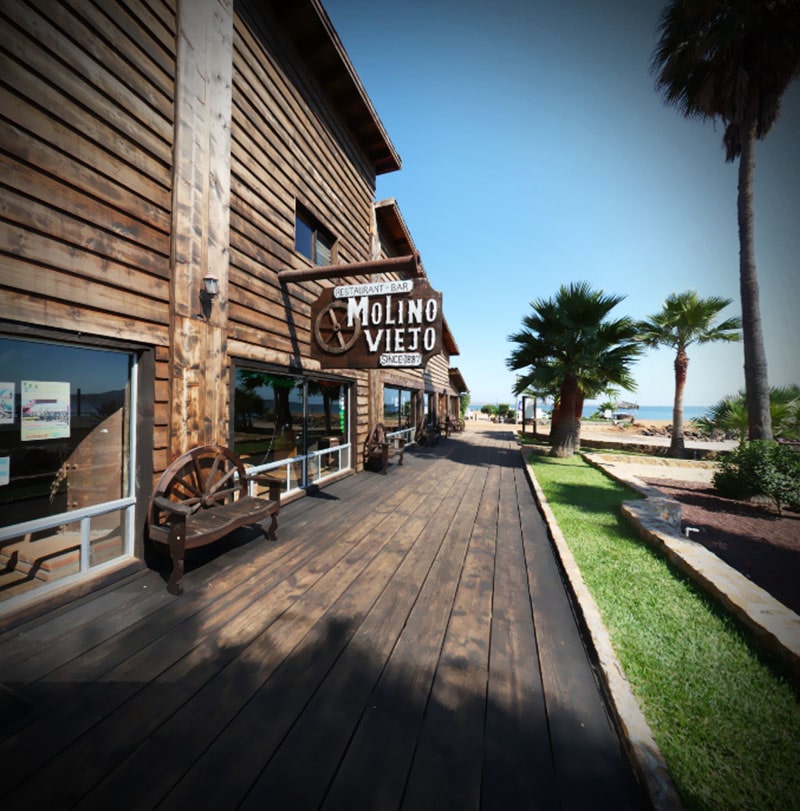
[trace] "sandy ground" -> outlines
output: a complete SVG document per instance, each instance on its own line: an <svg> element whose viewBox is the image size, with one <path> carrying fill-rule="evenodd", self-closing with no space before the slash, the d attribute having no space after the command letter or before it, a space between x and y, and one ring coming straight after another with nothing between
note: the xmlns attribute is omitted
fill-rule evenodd
<svg viewBox="0 0 800 811"><path fill-rule="evenodd" d="M661 433L671 424L671 420L655 421L657 420L639 421L632 424L626 424L615 425L611 423L583 420L581 426L581 435L585 437L592 437L612 439L617 441L646 442L659 445L670 445L670 439L668 435L652 435L652 432ZM736 445L735 441L714 441L685 439L686 447L698 447L723 448ZM685 430L690 430L689 426L685 425Z"/></svg>
<svg viewBox="0 0 800 811"><path fill-rule="evenodd" d="M661 456L643 457L645 458L610 456L603 463L615 468L615 473L624 478L634 477L638 479L669 479L710 484L715 467L715 463L707 461L677 460ZM644 421L629 425L623 425L583 420L581 427L581 438L593 439L659 447L668 447L670 443L669 436L650 436L647 431L662 430L672 421ZM713 441L685 440L685 446L689 449L729 450L736 446L736 441ZM467 420L467 426L485 429L489 427L494 429L517 432L521 431L521 424L494 424L487 419ZM549 423L536 425L537 435L545 437L549 434ZM527 422L525 428L527 436L533 435L533 426ZM593 449L584 447L585 452ZM596 454L603 454L600 449Z"/></svg>
<svg viewBox="0 0 800 811"><path fill-rule="evenodd" d="M648 431L659 432L671 424L671 420L659 421L637 421L633 424L623 424L615 425L609 422L582 420L580 437L634 444L648 444L658 447L669 447L670 439L668 435L649 435ZM689 449L731 450L738 444L732 440L713 441L685 439L685 447ZM547 437L549 431L549 423L541 423L536 426L537 433ZM533 426L529 421L525 426L526 434L533 434ZM521 424L506 426L517 431L521 430ZM476 421L481 425L487 422Z"/></svg>

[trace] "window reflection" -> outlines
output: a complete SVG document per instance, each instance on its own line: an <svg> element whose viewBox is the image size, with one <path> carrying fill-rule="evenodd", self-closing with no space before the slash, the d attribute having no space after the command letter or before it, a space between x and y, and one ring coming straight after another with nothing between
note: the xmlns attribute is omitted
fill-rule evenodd
<svg viewBox="0 0 800 811"><path fill-rule="evenodd" d="M257 465L296 456L301 449L298 438L298 427L302 425L304 407L302 379L240 368L236 370L234 413L235 434L234 439L236 453L247 463Z"/></svg>
<svg viewBox="0 0 800 811"><path fill-rule="evenodd" d="M13 413L10 420L7 407L0 422L0 458L7 467L8 481L0 487L1 527L98 504L121 497L127 485L127 443L130 354L0 337L0 387L13 393ZM46 397L23 400L23 383L58 384L40 388L45 392L65 388L69 402L50 409L45 408ZM35 420L40 429L31 431L31 420Z"/></svg>
<svg viewBox="0 0 800 811"><path fill-rule="evenodd" d="M384 403L383 418L384 426L390 431L415 425L414 402L414 393L410 390L384 386Z"/></svg>
<svg viewBox="0 0 800 811"><path fill-rule="evenodd" d="M234 419L234 447L237 454L249 465L258 466L289 459L300 459L309 454L338 447L347 444L346 387L340 382L319 378L292 376L238 367L235 374ZM338 454L332 453L310 459L305 474L311 480L339 466ZM275 475L281 480L284 490L305 486L303 465L293 463Z"/></svg>
<svg viewBox="0 0 800 811"><path fill-rule="evenodd" d="M128 496L130 411L132 353L0 336L0 529L8 528L0 545L0 600L125 554L125 512L116 510L92 517L88 526L88 561L81 561L82 524L66 515ZM57 522L63 514L64 524L13 535L18 524L54 517Z"/></svg>

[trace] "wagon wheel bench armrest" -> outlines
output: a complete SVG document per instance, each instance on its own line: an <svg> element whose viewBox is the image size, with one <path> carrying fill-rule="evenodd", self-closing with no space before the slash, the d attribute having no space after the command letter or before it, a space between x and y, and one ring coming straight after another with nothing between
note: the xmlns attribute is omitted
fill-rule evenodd
<svg viewBox="0 0 800 811"><path fill-rule="evenodd" d="M170 593L181 594L185 551L214 541L241 527L257 524L270 516L271 522L268 528L261 527L267 537L275 541L280 507L280 483L267 474L248 475L242 461L229 449L222 446L208 445L192 449L172 462L163 473L151 498L148 519L149 538L155 543L168 547L174 565L167 588ZM251 480L269 486L269 497L251 496L248 491Z"/></svg>
<svg viewBox="0 0 800 811"><path fill-rule="evenodd" d="M245 478L246 482L254 482L258 484L269 486L269 499L273 501L280 501L281 485L279 481L274 474L266 473L260 473L258 474L248 474Z"/></svg>
<svg viewBox="0 0 800 811"><path fill-rule="evenodd" d="M189 505L182 503L172 501L164 496L157 496L153 498L153 503L159 508L167 512L182 516L188 516L194 514L201 506L199 502L194 505Z"/></svg>

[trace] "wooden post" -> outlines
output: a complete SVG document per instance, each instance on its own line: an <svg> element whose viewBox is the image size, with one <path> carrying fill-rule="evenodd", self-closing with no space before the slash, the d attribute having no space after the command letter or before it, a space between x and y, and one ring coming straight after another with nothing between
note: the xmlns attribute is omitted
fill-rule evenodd
<svg viewBox="0 0 800 811"><path fill-rule="evenodd" d="M178 0L177 45L171 275L170 368L170 453L172 458L197 445L218 442L228 445L227 294L228 290L233 16L232 0ZM219 295L210 302L200 299L205 275L218 278Z"/></svg>
<svg viewBox="0 0 800 811"><path fill-rule="evenodd" d="M368 405L369 425L368 430L372 430L375 424L383 421L384 394L383 389L383 379L377 370L369 370L368 375Z"/></svg>

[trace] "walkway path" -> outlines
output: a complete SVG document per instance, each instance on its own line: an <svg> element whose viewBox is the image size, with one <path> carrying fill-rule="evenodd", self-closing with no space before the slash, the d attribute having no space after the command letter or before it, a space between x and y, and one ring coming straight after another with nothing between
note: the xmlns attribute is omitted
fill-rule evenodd
<svg viewBox="0 0 800 811"><path fill-rule="evenodd" d="M604 702L543 522L532 497L512 431L477 425L431 449L413 447L386 475L365 473L345 479L282 510L278 543L265 543L251 531L189 559L182 598L167 595L162 576L149 570L0 636L0 761L3 765L1 808L250 808L291 809L640 808L647 807Z"/></svg>

